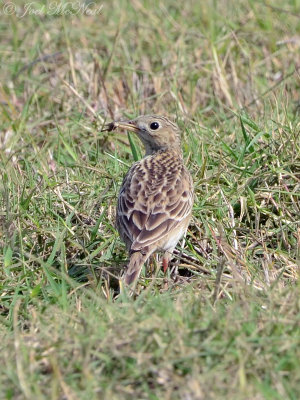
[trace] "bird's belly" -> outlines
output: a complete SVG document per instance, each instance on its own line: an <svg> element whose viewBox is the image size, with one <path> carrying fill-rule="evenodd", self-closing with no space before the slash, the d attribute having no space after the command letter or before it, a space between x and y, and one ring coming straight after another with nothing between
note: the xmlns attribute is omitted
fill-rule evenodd
<svg viewBox="0 0 300 400"><path fill-rule="evenodd" d="M165 251L171 250L172 251L176 246L178 242L184 235L187 229L186 223L177 230L177 232L170 236L168 238L165 242L162 243L161 249Z"/></svg>

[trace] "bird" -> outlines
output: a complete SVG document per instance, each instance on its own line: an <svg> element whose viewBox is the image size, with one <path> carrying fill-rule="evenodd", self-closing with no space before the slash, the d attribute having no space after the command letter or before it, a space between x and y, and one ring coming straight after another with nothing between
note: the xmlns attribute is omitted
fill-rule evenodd
<svg viewBox="0 0 300 400"><path fill-rule="evenodd" d="M163 256L162 260L164 272L166 271L173 252L178 242L185 234L191 219L194 196L194 190L192 176L184 164L181 147L180 130L177 125L164 116L156 115L143 115L128 121L113 122L107 125L105 130L110 131L121 128L135 133L141 141L145 148L145 157L133 164L123 179L118 198L116 213L116 227L129 253L129 262L123 279L126 285L130 285L138 280L143 265L153 253L162 252Z"/></svg>

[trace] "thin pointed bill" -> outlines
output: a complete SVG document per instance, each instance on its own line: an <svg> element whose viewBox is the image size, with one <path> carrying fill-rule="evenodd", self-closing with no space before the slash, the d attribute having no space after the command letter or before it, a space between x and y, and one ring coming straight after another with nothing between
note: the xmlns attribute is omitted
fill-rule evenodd
<svg viewBox="0 0 300 400"><path fill-rule="evenodd" d="M131 131L137 133L138 131L138 129L134 122L130 121L126 121L122 122L112 122L108 124L106 124L102 130L102 132L106 131L109 132L113 131L119 128Z"/></svg>
<svg viewBox="0 0 300 400"><path fill-rule="evenodd" d="M139 130L137 126L136 126L134 122L130 121L126 122L116 122L115 125L116 128L120 128L123 129L137 133Z"/></svg>

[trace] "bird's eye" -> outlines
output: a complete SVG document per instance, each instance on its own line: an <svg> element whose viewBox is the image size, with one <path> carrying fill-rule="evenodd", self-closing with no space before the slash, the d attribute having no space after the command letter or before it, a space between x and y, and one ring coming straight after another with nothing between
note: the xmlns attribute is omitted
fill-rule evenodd
<svg viewBox="0 0 300 400"><path fill-rule="evenodd" d="M153 130L157 130L159 127L159 123L157 122L152 122L150 125L150 129Z"/></svg>

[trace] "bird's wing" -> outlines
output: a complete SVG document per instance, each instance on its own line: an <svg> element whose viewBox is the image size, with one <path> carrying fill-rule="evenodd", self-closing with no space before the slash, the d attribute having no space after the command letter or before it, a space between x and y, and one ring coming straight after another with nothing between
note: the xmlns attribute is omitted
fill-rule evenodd
<svg viewBox="0 0 300 400"><path fill-rule="evenodd" d="M144 158L141 162L135 163L126 176L123 182L119 197L117 211L117 223L120 232L125 242L127 238L131 244L131 250L140 250L151 247L174 229L176 229L184 219L190 215L193 203L193 186L191 176L181 161L174 161L173 165L165 167L151 164L151 169Z"/></svg>

